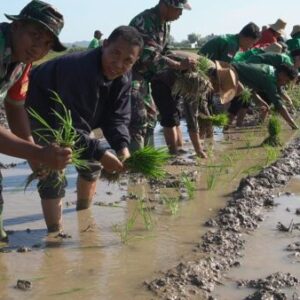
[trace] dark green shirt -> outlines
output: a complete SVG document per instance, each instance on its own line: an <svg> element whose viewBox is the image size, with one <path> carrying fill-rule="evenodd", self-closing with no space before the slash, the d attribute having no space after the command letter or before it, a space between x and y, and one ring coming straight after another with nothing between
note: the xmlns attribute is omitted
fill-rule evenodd
<svg viewBox="0 0 300 300"><path fill-rule="evenodd" d="M239 36L237 33L236 35L232 34L226 34L228 35L224 35L216 37L212 39L203 45L200 49L198 53L206 56L212 60L217 60L227 62L231 62L236 53L239 49Z"/></svg>
<svg viewBox="0 0 300 300"><path fill-rule="evenodd" d="M257 54L262 54L266 52L263 49L259 48L254 48L243 52L237 52L232 61L233 62L243 62L247 60L250 57Z"/></svg>
<svg viewBox="0 0 300 300"><path fill-rule="evenodd" d="M242 62L240 63L232 63L232 65L236 71L240 80L242 84L248 87L257 93L262 94L266 97L266 101L273 104L276 109L280 109L283 105L282 99L280 95L281 91L277 84L277 77L275 68L272 66L264 64L250 64Z"/></svg>
<svg viewBox="0 0 300 300"><path fill-rule="evenodd" d="M288 50L291 51L298 49L300 49L300 36L297 38L293 38L288 40L286 43L288 46Z"/></svg>
<svg viewBox="0 0 300 300"><path fill-rule="evenodd" d="M244 62L248 63L261 64L265 64L270 65L276 68L277 68L282 64L287 64L293 66L294 64L291 57L290 56L286 54L270 53L266 53L262 54L259 54L251 56Z"/></svg>

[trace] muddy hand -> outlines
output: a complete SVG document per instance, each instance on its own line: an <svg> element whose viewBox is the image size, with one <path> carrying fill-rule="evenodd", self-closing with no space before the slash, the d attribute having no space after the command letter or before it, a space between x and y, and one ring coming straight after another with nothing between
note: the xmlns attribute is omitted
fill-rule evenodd
<svg viewBox="0 0 300 300"><path fill-rule="evenodd" d="M182 61L181 61L180 65L180 69L182 70L186 70L191 71L195 70L196 68L197 61L191 58L187 58Z"/></svg>
<svg viewBox="0 0 300 300"><path fill-rule="evenodd" d="M72 150L69 148L62 148L55 144L52 144L47 146L42 149L43 153L43 157L42 162L44 164L49 168L53 170L61 170L65 168L67 164L71 163L72 157Z"/></svg>
<svg viewBox="0 0 300 300"><path fill-rule="evenodd" d="M122 172L124 168L122 162L112 153L108 151L106 151L103 155L100 160L100 162L105 170L109 173L115 173Z"/></svg>

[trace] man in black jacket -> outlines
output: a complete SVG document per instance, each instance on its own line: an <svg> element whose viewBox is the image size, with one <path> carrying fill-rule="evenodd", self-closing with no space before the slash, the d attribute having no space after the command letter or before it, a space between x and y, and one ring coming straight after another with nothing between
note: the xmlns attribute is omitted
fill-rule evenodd
<svg viewBox="0 0 300 300"><path fill-rule="evenodd" d="M51 113L51 109L59 109L55 101L51 100L53 90L60 96L64 104L71 112L74 127L80 135L79 145L85 148L81 158L90 161L89 170L78 170L77 191L77 210L88 208L95 193L97 179L101 168L100 163L106 171L113 173L123 171L123 164L120 158L125 159L130 156L128 148L130 140L128 129L131 111L130 100L131 76L131 69L138 58L143 47L143 41L137 30L128 26L121 26L114 30L107 40L104 40L103 47L97 48L93 50L64 56L48 62L36 68L31 75L26 105L39 113L55 129L58 125L55 116ZM49 232L61 231L62 226L62 198L65 194L65 183L53 184L54 177L49 177L39 182L39 191L46 223ZM101 128L105 137L117 156L101 144L99 140L90 137L90 132L96 128ZM37 129L41 126L31 119L32 129Z"/></svg>

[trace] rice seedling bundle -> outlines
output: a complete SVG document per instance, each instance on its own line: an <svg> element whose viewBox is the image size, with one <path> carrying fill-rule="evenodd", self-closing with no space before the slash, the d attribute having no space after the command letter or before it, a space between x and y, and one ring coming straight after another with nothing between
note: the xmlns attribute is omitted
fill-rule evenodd
<svg viewBox="0 0 300 300"><path fill-rule="evenodd" d="M240 96L239 96L243 104L249 104L251 102L252 96L252 90L247 87L245 87Z"/></svg>
<svg viewBox="0 0 300 300"><path fill-rule="evenodd" d="M72 155L71 164L78 168L87 168L87 164L86 161L80 158L82 154L85 149L81 147L76 147L76 143L77 143L80 137L77 132L73 125L71 111L67 109L59 95L56 92L52 91L53 95L51 99L60 105L62 109L62 113L57 112L56 110L52 109L52 112L58 121L58 129L54 129L38 112L31 108L28 109L28 113L30 114L32 118L39 122L42 128L35 130L34 133L43 141L47 144L55 143L59 146L64 147L68 147L72 149ZM48 166L46 171L44 167L42 167L42 170L38 170L30 175L27 179L25 186L25 191L27 187L33 180L38 178L38 173L45 171L49 173L58 171L49 170ZM59 172L59 180L64 180L65 176L63 171Z"/></svg>
<svg viewBox="0 0 300 300"><path fill-rule="evenodd" d="M262 144L264 145L268 145L272 147L282 146L279 135L281 131L281 124L279 119L276 115L272 115L269 120L268 126L268 130L269 136L264 140Z"/></svg>
<svg viewBox="0 0 300 300"><path fill-rule="evenodd" d="M206 116L201 115L200 119L202 120L206 120L211 121L213 126L219 127L223 127L228 125L229 121L229 118L227 114L223 113L223 114L214 115L205 117Z"/></svg>
<svg viewBox="0 0 300 300"><path fill-rule="evenodd" d="M136 173L141 173L146 177L156 179L160 179L164 177L166 173L164 167L167 162L171 157L166 148L157 148L147 146L142 149L133 152L131 156L124 162L125 167L130 171Z"/></svg>

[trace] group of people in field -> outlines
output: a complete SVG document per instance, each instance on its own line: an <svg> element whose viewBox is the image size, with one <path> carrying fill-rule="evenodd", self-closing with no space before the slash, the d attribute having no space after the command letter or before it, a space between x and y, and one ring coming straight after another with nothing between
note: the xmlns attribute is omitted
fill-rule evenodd
<svg viewBox="0 0 300 300"><path fill-rule="evenodd" d="M58 38L64 24L63 15L50 4L39 0L33 0L26 5L18 15L4 15L12 22L0 24L0 94L4 96L3 101L10 131L0 127L0 153L27 159L33 171L39 175L38 191L48 232L62 231L62 200L65 195L66 180L57 180L58 172L39 172L43 169L61 171L72 160L72 149L45 142L39 133L42 125L28 113L28 109L34 109L53 128L58 128L59 123L56 115L51 112L60 110L57 102L53 101L53 91L57 93L71 113L74 127L79 135L78 146L84 149L80 158L87 161L88 168L78 169L77 190L77 210L87 209L91 204L95 193L97 181L102 169L112 173L124 171L124 162L132 152L154 143L154 131L158 116L170 154L178 154L182 151L183 141L180 125L181 114L184 109L190 137L197 156L206 157L201 140L213 135L212 124L200 116L209 116L213 113L215 98L229 112L231 124L236 119L236 125L240 127L251 103L245 103L240 99L245 87L251 89L253 102L259 106L260 119L263 123L272 105L293 129L298 128L289 110L292 102L285 90L286 86L297 79L300 65L300 25L295 25L289 41L284 41L283 36L286 23L280 19L262 31L255 23L248 23L239 33L216 36L200 48L196 56L169 50L168 43L170 35L170 23L180 18L184 9L192 9L187 0L160 0L156 6L140 13L131 20L128 26L118 26L101 44L87 50L61 56L33 68L32 63L41 59L50 51L61 52L67 50ZM181 77L197 70L198 58L204 56L209 60L210 66L206 75L197 75L197 81L201 88L188 102L184 95L175 94L173 87ZM7 241L2 219L3 198L0 194L0 240ZM100 127L110 147L91 135L92 131ZM99 33L95 32L95 39L99 40Z"/></svg>

